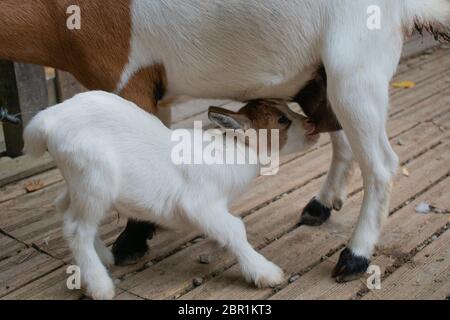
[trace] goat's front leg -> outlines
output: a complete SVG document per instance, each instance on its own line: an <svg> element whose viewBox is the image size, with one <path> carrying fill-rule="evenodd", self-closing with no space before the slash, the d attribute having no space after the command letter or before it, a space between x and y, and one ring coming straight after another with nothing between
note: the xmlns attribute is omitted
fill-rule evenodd
<svg viewBox="0 0 450 320"><path fill-rule="evenodd" d="M301 225L317 226L321 225L330 218L332 210L340 211L342 208L347 196L347 185L353 171L353 156L350 145L344 131L339 131L330 133L333 149L333 156L331 166L326 179L318 195L310 201L303 211L300 223Z"/></svg>
<svg viewBox="0 0 450 320"><path fill-rule="evenodd" d="M247 281L253 283L258 287L273 287L283 282L283 272L280 268L260 254L249 244L247 237L245 226L242 220L234 216L227 210L225 206L217 206L214 208L196 210L187 210L193 214L188 213L190 221L202 231L232 252L232 253L238 260L242 272Z"/></svg>

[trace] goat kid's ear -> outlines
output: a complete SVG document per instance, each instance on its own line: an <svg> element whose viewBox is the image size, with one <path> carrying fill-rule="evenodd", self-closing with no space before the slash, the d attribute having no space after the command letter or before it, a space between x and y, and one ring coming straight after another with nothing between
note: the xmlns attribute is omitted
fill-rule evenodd
<svg viewBox="0 0 450 320"><path fill-rule="evenodd" d="M222 128L226 129L239 130L246 130L251 128L251 120L247 116L225 109L217 107L210 107L208 112L208 116L211 121L216 124Z"/></svg>

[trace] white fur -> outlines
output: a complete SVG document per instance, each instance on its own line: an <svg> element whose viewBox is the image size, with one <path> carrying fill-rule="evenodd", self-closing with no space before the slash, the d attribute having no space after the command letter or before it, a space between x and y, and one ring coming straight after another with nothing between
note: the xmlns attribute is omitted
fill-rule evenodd
<svg viewBox="0 0 450 320"><path fill-rule="evenodd" d="M114 287L105 267L112 264L114 258L97 237L97 227L108 210L115 208L124 216L138 220L150 221L172 229L195 228L208 235L229 249L237 256L246 279L261 287L279 284L283 278L283 271L255 251L248 242L243 222L229 213L228 206L235 198L243 193L247 186L259 173L259 165L175 165L170 158L174 144L171 140L171 132L155 117L144 112L132 103L112 94L100 92L91 92L78 95L72 99L39 113L24 131L25 151L39 157L48 148L66 180L68 188L56 201L56 207L65 215L64 232L80 269L89 294L96 299L111 299L114 295ZM305 130L297 119L292 119L297 132L289 130L288 140L296 141L297 152L313 144L304 137ZM257 152L238 140L234 145L238 152ZM215 148L216 152L223 154L227 152L226 145L217 144ZM286 105L284 110L289 118L294 117Z"/></svg>

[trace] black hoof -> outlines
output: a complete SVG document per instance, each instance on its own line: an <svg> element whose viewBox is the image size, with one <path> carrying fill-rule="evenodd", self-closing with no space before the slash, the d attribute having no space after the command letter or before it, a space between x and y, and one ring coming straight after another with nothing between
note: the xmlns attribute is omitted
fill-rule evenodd
<svg viewBox="0 0 450 320"><path fill-rule="evenodd" d="M353 254L350 249L346 248L341 254L338 262L336 266L333 271L332 275L338 283L346 282L358 279L366 272L370 264L369 259L359 256Z"/></svg>
<svg viewBox="0 0 450 320"><path fill-rule="evenodd" d="M146 222L139 222L130 220L127 225L126 228L117 239L112 248L116 266L124 266L136 263L147 254L149 248L148 247L147 240L152 238L155 230L155 226Z"/></svg>
<svg viewBox="0 0 450 320"><path fill-rule="evenodd" d="M326 207L317 200L313 198L304 209L302 215L300 222L300 225L319 226L326 222L330 218L331 214L331 209Z"/></svg>

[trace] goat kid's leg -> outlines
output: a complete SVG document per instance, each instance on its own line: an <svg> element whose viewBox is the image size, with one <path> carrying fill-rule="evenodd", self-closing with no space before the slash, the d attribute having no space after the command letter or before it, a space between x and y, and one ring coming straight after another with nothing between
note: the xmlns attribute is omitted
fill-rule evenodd
<svg viewBox="0 0 450 320"><path fill-rule="evenodd" d="M109 268L113 266L115 262L114 257L111 251L106 246L99 236L97 235L95 239L95 243L94 243L96 251L100 259L104 265L105 267Z"/></svg>
<svg viewBox="0 0 450 320"><path fill-rule="evenodd" d="M371 68L365 67L356 72L351 72L330 77L329 96L335 111L348 136L352 150L361 168L364 184L364 197L359 219L354 232L347 247L342 253L338 263L333 272L333 276L338 282L353 280L366 271L370 263L371 256L378 241L383 223L388 215L392 182L398 167L398 159L391 146L386 133L387 112L389 103L389 77L378 71L377 67ZM392 65L392 70L396 69Z"/></svg>
<svg viewBox="0 0 450 320"><path fill-rule="evenodd" d="M332 210L340 211L342 208L347 196L347 186L353 170L353 156L350 145L344 131L330 133L333 149L333 156L331 166L326 179L318 195L310 201L303 211L300 223L301 225L316 226L320 226L330 218Z"/></svg>
<svg viewBox="0 0 450 320"><path fill-rule="evenodd" d="M98 235L97 235L95 239L95 247L96 251L100 258L103 264L108 268L114 265L114 258L112 253L105 245ZM55 201L55 205L57 212L64 214L69 209L70 205L70 196L68 190L65 190Z"/></svg>
<svg viewBox="0 0 450 320"><path fill-rule="evenodd" d="M82 282L86 287L87 295L96 300L110 300L114 298L115 294L115 289L114 284L100 258L96 248L98 225L105 212L89 212L89 218L84 214L77 211L72 207L65 213L64 228L64 233L74 256L76 264L80 269Z"/></svg>
<svg viewBox="0 0 450 320"><path fill-rule="evenodd" d="M215 210L206 212L200 215L196 214L191 220L195 222L193 223L206 234L231 251L237 258L242 272L247 281L253 283L259 288L276 286L282 283L284 278L283 272L280 268L260 254L249 244L244 224L242 220L233 216L227 209L217 209Z"/></svg>

